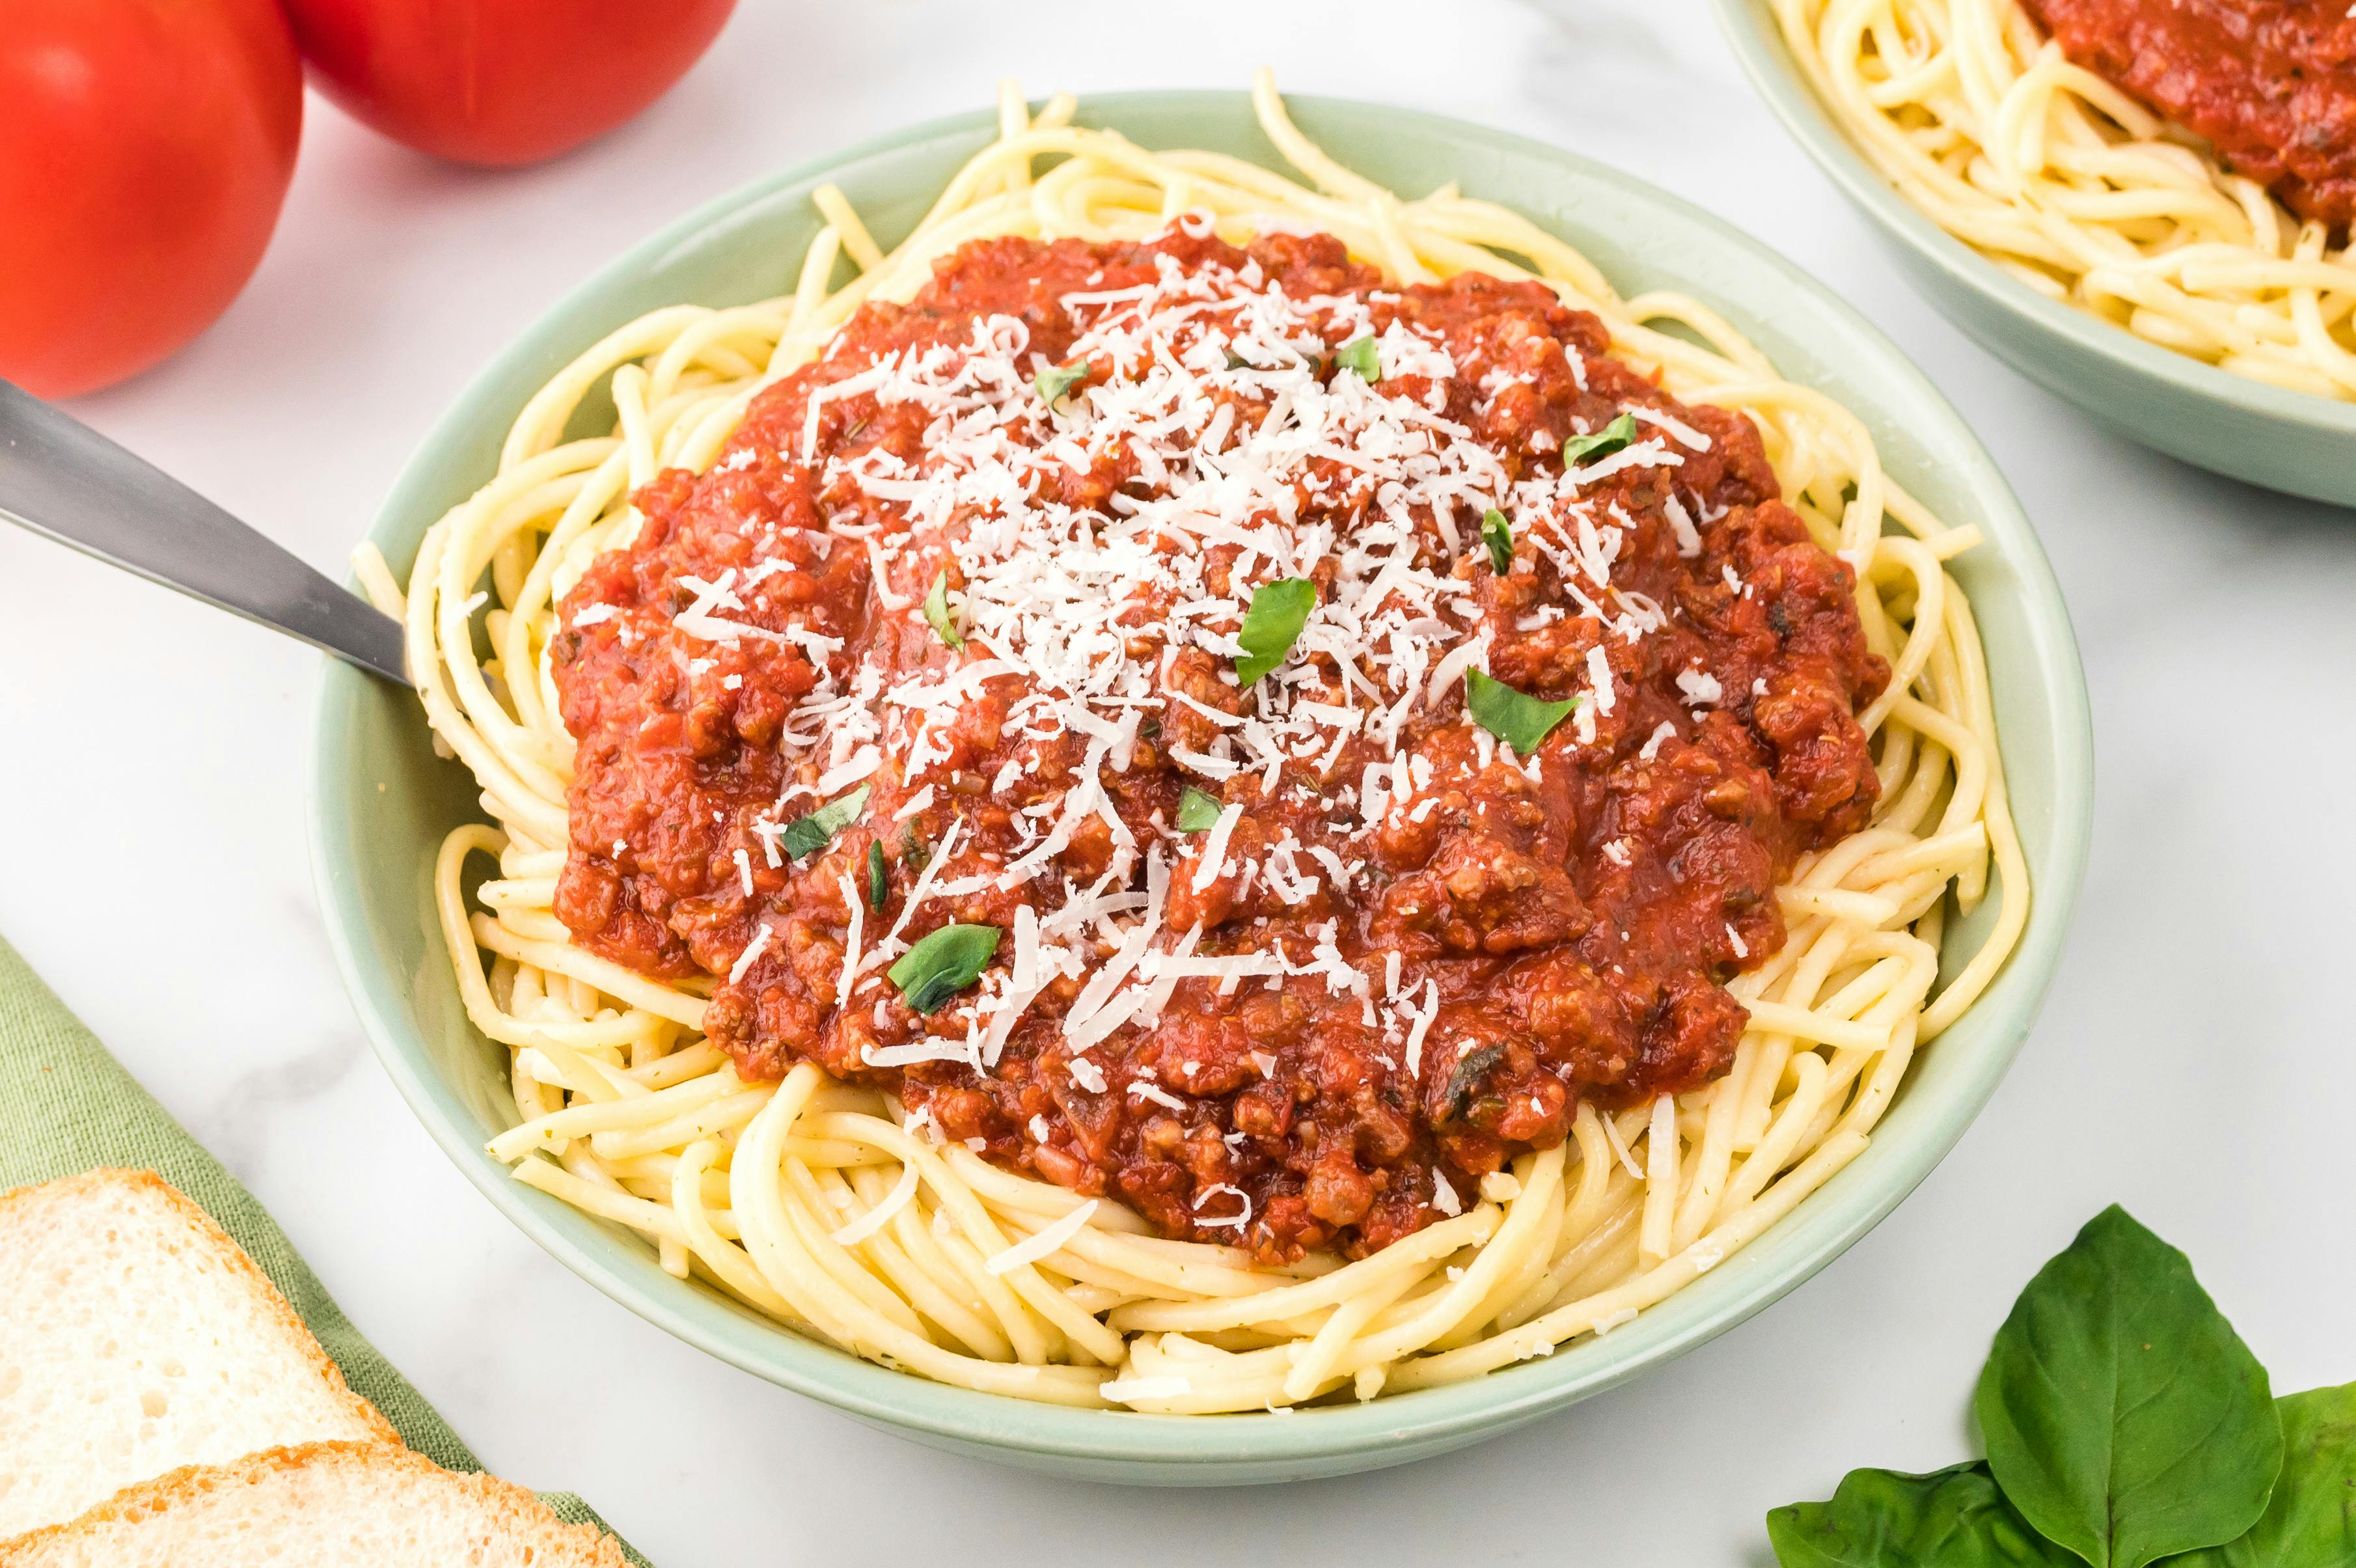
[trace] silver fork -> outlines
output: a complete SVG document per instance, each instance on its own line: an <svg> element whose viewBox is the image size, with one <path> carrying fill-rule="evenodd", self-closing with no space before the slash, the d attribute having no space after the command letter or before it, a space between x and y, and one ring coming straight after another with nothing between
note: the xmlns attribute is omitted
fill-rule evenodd
<svg viewBox="0 0 2356 1568"><path fill-rule="evenodd" d="M389 680L406 684L402 626L210 501L43 400L0 380L0 516L72 548L302 640Z"/></svg>

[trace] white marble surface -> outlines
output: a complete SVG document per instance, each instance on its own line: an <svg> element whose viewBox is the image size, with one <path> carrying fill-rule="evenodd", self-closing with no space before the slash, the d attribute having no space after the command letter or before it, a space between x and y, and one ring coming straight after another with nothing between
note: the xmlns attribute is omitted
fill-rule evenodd
<svg viewBox="0 0 2356 1568"><path fill-rule="evenodd" d="M963 1563L1240 1562L1255 1550L1302 1562L1763 1563L1762 1509L1828 1488L1853 1464L1928 1467L1964 1456L1965 1400L1990 1333L2035 1265L2114 1198L2182 1245L2284 1389L2356 1378L2349 961L2356 758L2356 516L2234 486L2121 444L1995 362L1919 302L1757 102L1696 0L1225 0L1210 3L746 0L715 51L670 98L621 134L552 167L498 176L434 166L364 134L315 99L292 199L262 272L224 321L174 363L78 411L332 572L430 421L487 353L606 257L687 208L779 165L987 99L1003 71L1044 87L1239 86L1263 59L1291 87L1411 105L1497 124L1606 159L1709 207L1796 258L1887 328L1964 410L2044 531L2083 639L2100 750L2098 833L2076 931L2040 1028L1996 1100L1943 1167L1879 1230L1782 1305L1684 1359L1504 1441L1398 1472L1280 1488L1179 1494L1057 1483L922 1451L704 1358L609 1304L509 1228L433 1148L371 1058L330 966L301 832L314 654L11 531L0 530L0 927L144 1081L262 1198L352 1316L502 1474L582 1492L665 1568L730 1561L855 1566L947 1550Z"/></svg>

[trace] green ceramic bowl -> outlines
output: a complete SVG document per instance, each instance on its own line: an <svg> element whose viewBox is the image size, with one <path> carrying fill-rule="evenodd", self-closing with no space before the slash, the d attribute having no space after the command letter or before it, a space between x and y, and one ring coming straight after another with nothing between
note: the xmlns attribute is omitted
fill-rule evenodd
<svg viewBox="0 0 2356 1568"><path fill-rule="evenodd" d="M1281 1416L1175 1417L1059 1409L947 1387L871 1364L775 1326L709 1291L669 1277L637 1240L519 1184L483 1147L515 1118L501 1051L469 1027L433 916L429 871L439 839L477 811L470 776L434 757L414 698L330 660L318 698L312 825L317 885L342 972L387 1070L448 1155L519 1227L597 1288L668 1331L752 1372L924 1443L1069 1476L1156 1484L1232 1484L1331 1475L1413 1461L1515 1428L1695 1347L1788 1293L1889 1213L1958 1139L2019 1048L2051 977L2079 887L2092 809L2091 740L2083 677L2065 609L2039 543L1997 470L1948 404L1877 331L1790 264L1704 214L1623 176L1531 142L1432 117L1344 102L1293 99L1301 127L1347 163L1394 188L1419 193L1448 180L1513 205L1583 249L1626 291L1667 285L1710 300L1794 377L1839 398L1864 415L1900 479L1952 521L1977 523L1989 542L1958 566L1982 621L2010 779L2037 892L2025 940L1994 988L1922 1058L1866 1153L1749 1249L1619 1332L1462 1385ZM429 522L489 477L509 419L547 375L612 327L660 304L744 302L784 290L818 221L808 197L821 179L836 181L886 242L911 227L952 171L992 135L992 117L979 113L916 129L780 175L706 206L631 251L573 293L490 364L426 439L385 504L370 536L402 572ZM1242 93L1151 93L1098 98L1082 115L1145 145L1212 147L1275 165Z"/></svg>
<svg viewBox="0 0 2356 1568"><path fill-rule="evenodd" d="M2128 439L2203 467L2276 490L2356 507L2356 403L2267 386L2149 343L2122 328L2037 293L1951 235L1898 194L1838 127L1801 73L1780 31L1771 0L1713 0L1723 31L1752 81L1792 134L1876 229L1914 285L1964 330L2012 367Z"/></svg>

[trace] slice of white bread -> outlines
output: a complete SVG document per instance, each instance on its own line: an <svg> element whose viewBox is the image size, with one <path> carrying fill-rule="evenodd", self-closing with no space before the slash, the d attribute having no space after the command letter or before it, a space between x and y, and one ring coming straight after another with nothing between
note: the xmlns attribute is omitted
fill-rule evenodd
<svg viewBox="0 0 2356 1568"><path fill-rule="evenodd" d="M529 1491L486 1475L455 1475L409 1451L369 1444L321 1443L255 1454L231 1465L191 1467L127 1489L77 1520L0 1545L0 1568L242 1568L263 1562L286 1568L624 1568L618 1544L591 1526L564 1524Z"/></svg>
<svg viewBox="0 0 2356 1568"><path fill-rule="evenodd" d="M329 1440L398 1445L400 1438L374 1408L350 1391L310 1333L244 1251L197 1205L149 1171L101 1170L0 1195L0 1540L78 1516L123 1488L191 1465L229 1463L258 1450Z"/></svg>

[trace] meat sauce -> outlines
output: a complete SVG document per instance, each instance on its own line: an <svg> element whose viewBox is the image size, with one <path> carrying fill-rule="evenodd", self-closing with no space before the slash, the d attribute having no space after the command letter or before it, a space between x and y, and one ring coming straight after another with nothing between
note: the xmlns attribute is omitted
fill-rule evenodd
<svg viewBox="0 0 2356 1568"><path fill-rule="evenodd" d="M2072 62L2101 76L2161 114L2208 138L2227 167L2270 188L2293 212L2344 231L2356 218L2356 17L2333 0L2027 0L2028 7Z"/></svg>
<svg viewBox="0 0 2356 1568"><path fill-rule="evenodd" d="M584 947L651 976L714 979L706 1029L748 1079L774 1079L797 1061L895 1092L905 1109L1001 1165L1134 1207L1171 1236L1235 1243L1278 1261L1319 1245L1367 1252L1455 1209L1516 1151L1560 1143L1581 1100L1610 1110L1705 1084L1727 1069L1747 1015L1721 983L1784 941L1774 890L1800 854L1863 826L1879 790L1857 712L1889 678L1861 635L1853 576L1782 502L1757 432L1739 414L1680 403L1605 350L1604 327L1539 287L1466 274L1440 285L1391 289L1328 236L1265 236L1247 252L1176 229L1142 245L982 240L945 259L912 304L864 306L821 359L761 392L708 472L667 471L641 489L636 539L597 557L565 599L552 655L565 724L579 744L557 913ZM1009 721L1023 683L994 677L960 706L918 779L902 777L906 747L888 746L860 819L804 861L771 855L779 795L812 784L819 764L794 758L797 706L863 663L880 667L886 694L987 655L949 647L915 607L935 579L963 581L948 542L842 478L848 461L922 466L938 432L926 407L856 392L811 398L890 354L973 343L978 324L1020 322L1033 366L1062 362L1079 330L1066 300L1209 270L1302 300L1342 301L1444 347L1454 374L1384 379L1463 428L1513 478L1560 474L1563 443L1640 408L1685 431L1673 463L1628 465L1585 486L1580 503L1618 527L1609 602L1657 609L1636 637L1521 530L1509 573L1415 509L1416 558L1444 578L1463 635L1486 634L1489 673L1528 695L1590 703L1520 760L1468 722L1461 681L1418 709L1388 747L1364 735L1280 769L1216 778L1191 766L1260 699L1202 646L1157 649L1160 693L1127 754L1099 767L1108 808L1078 825L1046 875L1012 886L963 872L1011 863L1039 837L1030 816L1073 785L1087 736ZM995 1061L870 1066L875 1051L973 1033L970 1010L920 1015L873 978L839 1007L849 923L879 848L888 896L862 916L870 951L953 831L959 891L917 909L905 940L953 920L1011 929L1023 904L1044 914L1124 865L1108 816L1170 859L1165 929L1209 955L1279 952L1289 972L1237 983L1194 974L1075 1062L1061 1024L1118 934L1100 929L1082 973L1059 975L1032 1001ZM1155 483L1129 445L1044 467L1039 489L1063 505L1116 512ZM1292 489L1300 526L1368 527L1368 495L1338 463L1318 463ZM716 642L679 626L694 589L731 571L757 578L731 618L772 632ZM1239 804L1216 877L1202 876L1209 834L1174 829L1187 786ZM1412 769L1414 805L1366 822L1356 783L1387 752ZM1348 678L1323 655L1302 657L1289 700L1354 701ZM1237 874L1298 844L1317 887ZM1214 589L1238 567L1237 545L1194 543ZM1400 1037L1401 1006L1422 1009L1411 1063ZM1323 974L1297 972L1312 950L1335 955ZM1113 880L1133 894L1147 878L1134 863ZM1333 559L1310 571L1325 599ZM1318 378L1354 373L1325 355Z"/></svg>

